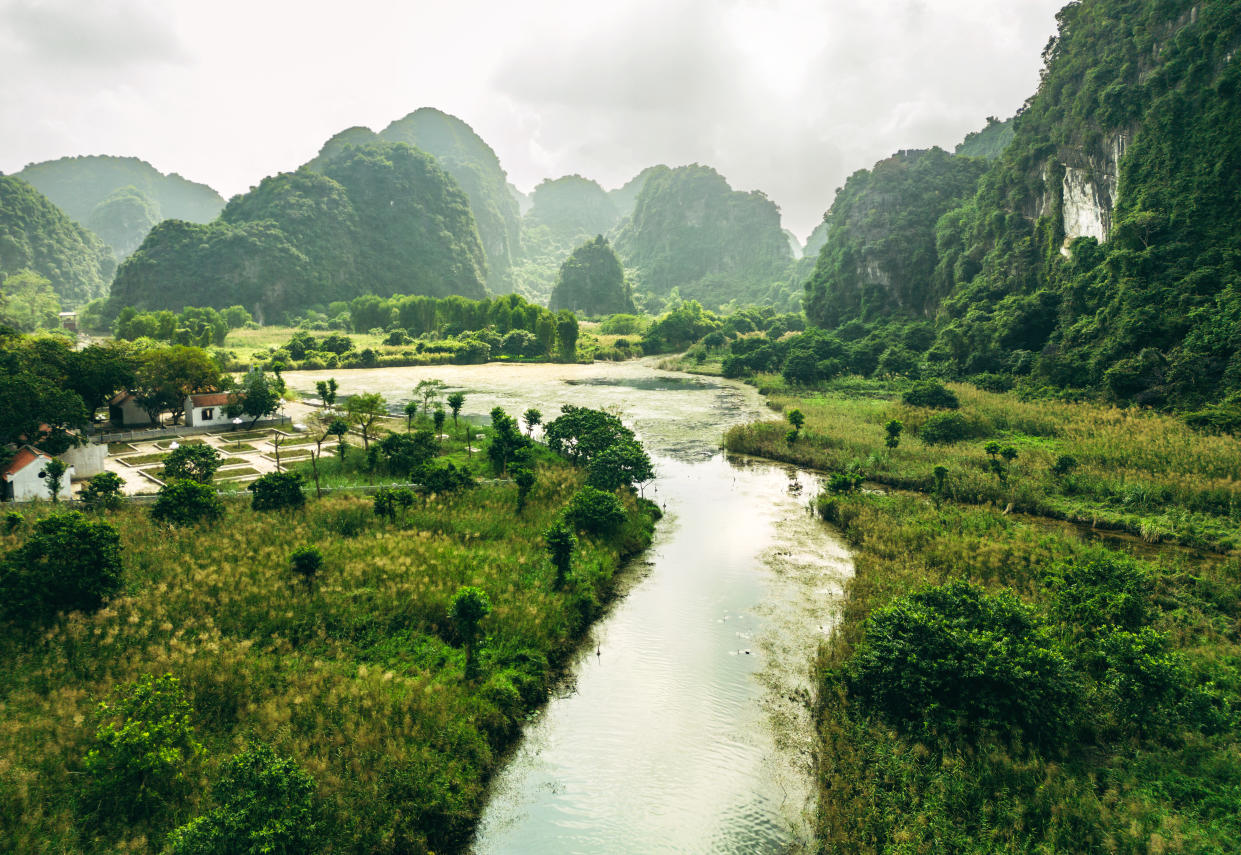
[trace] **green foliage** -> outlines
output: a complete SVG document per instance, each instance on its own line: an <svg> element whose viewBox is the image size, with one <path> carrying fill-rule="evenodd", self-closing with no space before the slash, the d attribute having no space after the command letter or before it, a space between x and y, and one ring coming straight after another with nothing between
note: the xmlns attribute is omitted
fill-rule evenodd
<svg viewBox="0 0 1241 855"><path fill-rule="evenodd" d="M474 651L480 623L492 612L492 604L486 592L477 586L462 586L453 597L447 615L456 633L466 646L467 658L465 671L467 678L473 675Z"/></svg>
<svg viewBox="0 0 1241 855"><path fill-rule="evenodd" d="M192 525L201 522L214 522L223 516L224 509L222 500L211 486L191 480L177 480L166 483L160 488L157 499L152 507L151 514L154 519L173 525L182 526Z"/></svg>
<svg viewBox="0 0 1241 855"><path fill-rule="evenodd" d="M316 577L323 567L324 559L320 550L315 546L305 546L297 549L290 556L290 571L301 577L308 588L312 586Z"/></svg>
<svg viewBox="0 0 1241 855"><path fill-rule="evenodd" d="M510 464L516 463L520 464L528 460L532 442L519 428L517 420L505 413L502 408L496 407L491 411L492 435L487 451L488 457L496 473L502 475L506 473Z"/></svg>
<svg viewBox="0 0 1241 855"><path fill-rule="evenodd" d="M785 414L787 420L794 430L800 431L805 423L805 415L798 409L792 409Z"/></svg>
<svg viewBox="0 0 1241 855"><path fill-rule="evenodd" d="M318 835L313 802L315 781L291 759L279 756L267 745L261 744L231 758L212 789L212 797L217 807L172 832L169 837L170 855L214 855L225 852L240 855L308 855L322 850L322 841Z"/></svg>
<svg viewBox="0 0 1241 855"><path fill-rule="evenodd" d="M518 488L517 499L517 512L520 513L524 510L529 494L535 483L535 475L530 469L524 468L515 468L512 473L513 479Z"/></svg>
<svg viewBox="0 0 1241 855"><path fill-rule="evenodd" d="M586 484L572 498L566 507L564 513L565 520L577 530L596 536L608 536L614 534L626 518L620 501L614 493L602 491Z"/></svg>
<svg viewBox="0 0 1241 855"><path fill-rule="evenodd" d="M306 501L303 489L301 474L296 472L274 472L263 475L245 488L253 494L251 505L253 510L258 511L302 508Z"/></svg>
<svg viewBox="0 0 1241 855"><path fill-rule="evenodd" d="M8 511L5 515L5 532L11 534L23 526L25 522L24 517L19 513L15 511Z"/></svg>
<svg viewBox="0 0 1241 855"><path fill-rule="evenodd" d="M438 447L435 437L429 430L420 430L410 434L389 433L378 444L379 451L385 459L389 472L408 480L416 480L429 462L435 457Z"/></svg>
<svg viewBox="0 0 1241 855"><path fill-rule="evenodd" d="M414 492L410 488L396 487L381 487L376 492L373 498L373 511L375 516L394 521L399 512L412 506L415 498Z"/></svg>
<svg viewBox="0 0 1241 855"><path fill-rule="evenodd" d="M928 444L950 444L973 438L976 434L975 428L959 413L952 412L937 414L926 420L918 430L918 437Z"/></svg>
<svg viewBox="0 0 1241 855"><path fill-rule="evenodd" d="M201 484L210 484L216 472L222 463L222 459L217 449L205 443L181 443L164 458L164 480L169 481L183 479L195 481Z"/></svg>
<svg viewBox="0 0 1241 855"><path fill-rule="evenodd" d="M8 620L19 622L45 621L61 611L90 611L98 608L103 600L120 590L123 571L119 537L115 528L107 523L89 521L78 512L54 514L38 521L26 542L6 555L0 563L0 614ZM10 532L18 528L10 515L5 523Z"/></svg>
<svg viewBox="0 0 1241 855"><path fill-rule="evenodd" d="M900 420L896 419L892 419L885 423L885 446L889 449L896 449L899 445L899 438L904 426Z"/></svg>
<svg viewBox="0 0 1241 855"><path fill-rule="evenodd" d="M1065 740L1064 728L1072 722L1079 688L1063 651L1057 647L1045 623L1009 591L988 596L977 585L957 581L898 598L871 613L864 626L864 637L845 668L849 695L909 733L976 735L980 729L1019 734L1036 741Z"/></svg>
<svg viewBox="0 0 1241 855"><path fill-rule="evenodd" d="M623 487L630 488L647 483L655 477L654 469L648 454L636 439L619 437L590 458L587 467L587 482L590 486L610 492Z"/></svg>
<svg viewBox="0 0 1241 855"><path fill-rule="evenodd" d="M781 226L778 208L763 193L733 191L725 179L709 166L693 165L671 169L660 166L650 171L637 198L632 215L617 229L615 248L628 269L634 270L640 288L662 297L677 289L680 295L714 308L733 300L761 303L769 291L783 292L783 281L793 258Z"/></svg>
<svg viewBox="0 0 1241 855"><path fill-rule="evenodd" d="M704 309L702 305L693 299L682 303L675 309L663 315L648 328L642 339L643 352L649 354L668 352L687 347L711 332L719 329L721 325L717 315Z"/></svg>
<svg viewBox="0 0 1241 855"><path fill-rule="evenodd" d="M566 525L563 518L558 518L554 524L545 531L544 536L545 547L555 572L553 587L557 590L561 589L569 575L571 568L572 554L577 549L578 541L572 529Z"/></svg>
<svg viewBox="0 0 1241 855"><path fill-rule="evenodd" d="M351 423L358 426L362 433L364 447L369 448L369 441L371 432L377 421L387 415L387 401L380 393L359 393L350 396L345 403L345 411L348 415Z"/></svg>
<svg viewBox="0 0 1241 855"><path fill-rule="evenodd" d="M251 428L259 419L273 415L277 412L282 402L281 393L284 381L270 378L261 368L253 367L246 374L242 381L239 393L240 401L240 414L251 418Z"/></svg>
<svg viewBox="0 0 1241 855"><path fill-rule="evenodd" d="M561 415L545 426L544 439L551 450L568 458L575 463L586 465L598 454L619 441L635 439L633 433L615 416L600 410L566 404L561 407Z"/></svg>
<svg viewBox="0 0 1241 855"><path fill-rule="evenodd" d="M60 303L49 279L29 270L21 270L6 276L0 276L0 323L22 332L29 333L41 329L53 329L59 326Z"/></svg>
<svg viewBox="0 0 1241 855"><path fill-rule="evenodd" d="M468 201L454 181L427 155L403 144L377 143L345 150L321 165L321 173L305 169L268 178L250 193L233 199L215 222L203 225L168 220L156 226L138 251L122 264L112 289L116 303L154 309L177 309L190 302L221 308L238 304L257 307L260 315L276 315L317 303L351 299L366 291L384 296L400 293L483 297L486 263Z"/></svg>
<svg viewBox="0 0 1241 855"><path fill-rule="evenodd" d="M73 221L31 185L16 177L0 175L0 273L17 273L26 269L49 280L53 291L63 304L71 307L83 304L106 293L115 267L115 260L106 245L97 237Z"/></svg>
<svg viewBox="0 0 1241 855"><path fill-rule="evenodd" d="M458 467L450 462L440 465L432 465L425 468L420 475L419 479L426 490L431 494L441 495L476 486L476 483L468 466Z"/></svg>
<svg viewBox="0 0 1241 855"><path fill-rule="evenodd" d="M606 239L600 235L576 248L561 266L549 303L553 311L564 309L589 315L634 312L634 307L622 266Z"/></svg>
<svg viewBox="0 0 1241 855"><path fill-rule="evenodd" d="M203 752L192 722L193 711L179 680L170 673L157 677L146 675L133 684L118 688L110 701L100 702L97 711L98 724L94 744L83 760L85 779L81 800L86 812L100 822L125 821L146 818L169 810L187 793L190 783L187 766Z"/></svg>
<svg viewBox="0 0 1241 855"><path fill-rule="evenodd" d="M902 395L902 400L906 405L941 409L959 409L959 401L957 396L940 382L936 381L921 381L916 383Z"/></svg>
<svg viewBox="0 0 1241 855"><path fill-rule="evenodd" d="M1012 141L1015 134L1013 118L1002 121L993 116L988 116L986 127L968 134L963 141L955 147L954 154L967 157L984 158L990 161L998 158Z"/></svg>
<svg viewBox="0 0 1241 855"><path fill-rule="evenodd" d="M65 463L57 458L51 458L44 466L40 474L44 477L52 503L55 504L59 503L63 486L63 479L68 467Z"/></svg>

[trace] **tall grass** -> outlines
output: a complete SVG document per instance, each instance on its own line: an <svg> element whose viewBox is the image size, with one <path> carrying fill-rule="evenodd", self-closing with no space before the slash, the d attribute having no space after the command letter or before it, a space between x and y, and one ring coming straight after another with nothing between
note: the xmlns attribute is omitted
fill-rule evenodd
<svg viewBox="0 0 1241 855"><path fill-rule="evenodd" d="M563 463L544 463L523 514L515 513L515 487L502 484L419 501L394 523L375 518L368 498L339 496L310 501L302 512L254 513L243 500L230 502L225 519L211 526L177 529L154 525L144 508L128 507L105 516L120 530L125 556L125 591L96 613L63 616L50 626L24 634L5 631L0 647L7 674L0 695L0 852L160 852L169 829L204 811L209 784L224 761L251 741L268 742L315 777L326 852L455 852L463 846L481 807L487 779L526 715L544 699L555 673L606 596L623 557L648 543L653 521L632 497L626 499L628 523L612 540L582 539L571 584L556 592L540 536L580 484L580 474ZM170 805L160 824L99 831L83 822L75 803L94 730L93 709L114 687L167 671L179 677L189 696L205 758L189 772L196 785L184 802ZM486 589L495 609L485 621L476 679L465 679L464 655L446 615L452 596L462 584ZM308 544L319 548L327 560L312 589L289 570L290 553ZM28 526L0 539L5 550L16 547Z"/></svg>
<svg viewBox="0 0 1241 855"><path fill-rule="evenodd" d="M807 424L796 443L786 442L787 424L773 420L730 429L725 441L728 449L826 470L857 468L868 480L914 491L933 492L935 467L947 468L946 495L959 501L986 504L1128 531L1152 541L1170 540L1225 552L1241 546L1241 442L1234 437L1200 435L1177 419L1147 411L1112 408L1089 403L1025 402L1013 395L988 393L969 385L951 385L976 438L949 445L929 445L917 437L918 428L936 411L903 405L893 389L864 381L823 391L793 394L776 377L758 379L771 385L769 401L777 410L801 409ZM1012 446L1019 452L1004 483L988 469L983 445L989 438ZM884 447L884 423L897 418L905 425L899 447L890 451ZM1073 457L1079 466L1068 476L1054 476L1051 466L1061 454Z"/></svg>

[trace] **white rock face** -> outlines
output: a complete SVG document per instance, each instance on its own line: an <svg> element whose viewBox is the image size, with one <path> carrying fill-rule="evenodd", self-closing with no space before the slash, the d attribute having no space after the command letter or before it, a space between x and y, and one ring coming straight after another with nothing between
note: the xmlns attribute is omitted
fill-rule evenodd
<svg viewBox="0 0 1241 855"><path fill-rule="evenodd" d="M1090 179L1088 170L1065 167L1063 183L1063 225L1066 243L1078 237L1094 237L1101 243L1106 240L1111 211L1109 205L1101 199L1096 184Z"/></svg>

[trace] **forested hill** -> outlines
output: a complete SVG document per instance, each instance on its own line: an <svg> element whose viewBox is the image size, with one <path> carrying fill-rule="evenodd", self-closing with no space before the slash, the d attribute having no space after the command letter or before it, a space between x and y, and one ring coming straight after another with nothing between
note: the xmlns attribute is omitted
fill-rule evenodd
<svg viewBox="0 0 1241 855"><path fill-rule="evenodd" d="M0 174L0 277L25 269L31 270L50 280L53 289L64 305L75 306L105 295L115 269L115 261L107 246L95 235L76 223L39 191L21 179Z"/></svg>
<svg viewBox="0 0 1241 855"><path fill-rule="evenodd" d="M1041 85L1013 122L1013 138L982 175L974 194L941 216L934 206L908 210L907 226L935 232L934 268L929 279L907 285L925 290L881 318L868 303L848 300L848 267L833 261L859 236L830 228L807 294L809 320L830 328L855 321L902 323L912 313L934 318L935 338L922 351L922 371L947 375L1030 376L1032 382L1100 390L1122 401L1191 407L1241 393L1241 73L1241 0L1082 0L1058 13L1059 32L1047 48ZM857 274L866 287L882 284L863 270Z"/></svg>
<svg viewBox="0 0 1241 855"><path fill-rule="evenodd" d="M734 191L719 172L698 164L676 168L656 167L648 176L639 193L631 217L620 226L615 237L615 248L627 267L635 271L640 289L665 296L676 287L682 297L697 299L710 307L736 300L746 304L773 300L771 289L788 275L793 254L782 229L779 208L762 193Z"/></svg>
<svg viewBox="0 0 1241 855"><path fill-rule="evenodd" d="M186 305L222 307L239 304L270 323L311 306L368 294L483 297L487 263L466 195L432 157L405 144L381 142L344 148L322 162L318 172L307 168L270 177L249 193L231 200L218 220L204 226L170 220L157 225L138 251L120 267L113 287L114 305L179 310Z"/></svg>
<svg viewBox="0 0 1241 855"><path fill-rule="evenodd" d="M203 223L213 220L224 207L224 199L208 185L190 181L177 174L163 174L147 162L133 157L81 156L63 158L29 165L17 174L49 198L75 221L95 232L112 247L118 258L124 258L136 248L153 225L161 220L171 218Z"/></svg>
<svg viewBox="0 0 1241 855"><path fill-rule="evenodd" d="M512 291L511 268L521 249L520 213L517 199L511 193L506 174L495 152L467 123L456 117L432 108L421 108L394 122L377 134L365 127L348 128L330 139L309 166L317 170L347 146L377 141L405 143L432 155L443 169L448 172L467 195L487 259L489 289L497 294Z"/></svg>

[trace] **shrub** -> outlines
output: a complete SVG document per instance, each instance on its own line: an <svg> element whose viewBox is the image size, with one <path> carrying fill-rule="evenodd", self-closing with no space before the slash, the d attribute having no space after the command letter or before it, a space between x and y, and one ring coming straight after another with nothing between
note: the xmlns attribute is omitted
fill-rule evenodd
<svg viewBox="0 0 1241 855"><path fill-rule="evenodd" d="M566 526L563 518L559 520L544 532L545 546L550 560L555 570L554 588L558 590L562 587L570 572L572 554L577 546L577 539L570 528Z"/></svg>
<svg viewBox="0 0 1241 855"><path fill-rule="evenodd" d="M211 522L219 519L224 513L223 502L214 490L208 485L188 480L178 480L164 485L159 492L151 513L155 519L175 525L190 525L203 521Z"/></svg>
<svg viewBox="0 0 1241 855"><path fill-rule="evenodd" d="M205 484L210 482L221 464L222 460L218 452L214 447L201 443L189 443L178 445L164 460L164 477L166 481L190 480Z"/></svg>
<svg viewBox="0 0 1241 855"><path fill-rule="evenodd" d="M15 511L8 511L5 516L5 528L6 532L11 534L21 527L24 523L24 517L19 513Z"/></svg>
<svg viewBox="0 0 1241 855"><path fill-rule="evenodd" d="M943 409L955 409L959 408L959 402L955 394L938 381L922 381L916 383L902 395L902 401L907 405Z"/></svg>
<svg viewBox="0 0 1241 855"><path fill-rule="evenodd" d="M312 800L315 789L314 780L291 759L279 757L267 745L257 745L229 760L211 792L217 808L173 831L169 837L171 855L215 855L220 852L235 855L302 855L323 850L323 841L318 839Z"/></svg>
<svg viewBox="0 0 1241 855"><path fill-rule="evenodd" d="M622 504L616 495L585 485L572 498L566 508L564 514L566 521L579 530L594 535L608 535L613 533L625 522L625 514Z"/></svg>
<svg viewBox="0 0 1241 855"><path fill-rule="evenodd" d="M105 471L94 476L79 493L79 497L83 504L92 509L113 509L120 506L121 500L121 491L124 483L120 476L113 472Z"/></svg>
<svg viewBox="0 0 1241 855"><path fill-rule="evenodd" d="M1021 733L1035 741L1053 738L1070 722L1077 689L1074 673L1040 617L1008 590L993 596L966 582L956 582L906 595L873 612L864 625L864 637L844 669L850 696L902 729L916 733L935 731L952 735L968 735L981 729Z"/></svg>
<svg viewBox="0 0 1241 855"><path fill-rule="evenodd" d="M447 463L442 466L430 466L425 469L419 479L428 492L440 494L447 493L475 486L475 481L468 466L457 468L451 463Z"/></svg>
<svg viewBox="0 0 1241 855"><path fill-rule="evenodd" d="M924 423L918 431L919 437L928 444L949 444L965 440L974 436L975 431L968 421L958 413L943 413L933 416Z"/></svg>
<svg viewBox="0 0 1241 855"><path fill-rule="evenodd" d="M414 503L414 492L408 488L381 487L374 495L373 502L373 511L376 516L390 520L395 520L399 510L407 509Z"/></svg>
<svg viewBox="0 0 1241 855"><path fill-rule="evenodd" d="M253 493L252 502L252 509L257 511L274 510L285 508L299 509L305 505L305 497L302 487L302 477L300 473L290 472L274 472L262 476L247 486L247 490Z"/></svg>
<svg viewBox="0 0 1241 855"><path fill-rule="evenodd" d="M316 575L322 568L324 561L322 554L316 546L307 546L295 550L290 557L290 570L301 577L308 587L312 586Z"/></svg>
<svg viewBox="0 0 1241 855"><path fill-rule="evenodd" d="M177 679L169 673L158 677L145 675L132 685L116 690L111 701L100 703L97 712L99 723L95 736L95 745L85 757L84 766L86 775L83 800L88 813L103 821L116 820L126 821L151 816L170 807L187 791L186 764L204 750L195 737L191 719L192 710Z"/></svg>
<svg viewBox="0 0 1241 855"><path fill-rule="evenodd" d="M119 590L122 578L120 540L115 528L105 522L89 521L79 511L52 515L37 522L27 542L6 556L0 566L0 613L12 620L35 621L49 618L59 611L93 610L99 607L103 599Z"/></svg>

